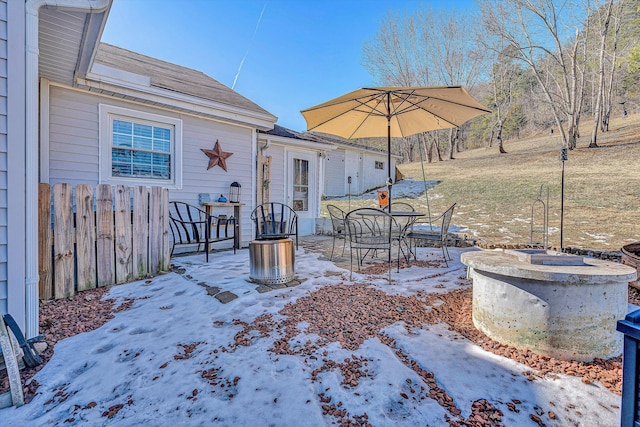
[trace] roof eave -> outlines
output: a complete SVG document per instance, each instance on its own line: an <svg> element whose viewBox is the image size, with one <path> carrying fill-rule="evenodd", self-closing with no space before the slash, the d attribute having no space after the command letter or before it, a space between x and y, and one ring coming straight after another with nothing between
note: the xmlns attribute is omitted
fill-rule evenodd
<svg viewBox="0 0 640 427"><path fill-rule="evenodd" d="M89 71L94 61L103 31L106 24L110 8L110 6L106 11L101 13L89 14L85 23L84 35L78 58L75 73L76 78L84 78Z"/></svg>
<svg viewBox="0 0 640 427"><path fill-rule="evenodd" d="M76 79L76 86L86 90L117 94L122 97L137 100L144 103L161 104L168 108L174 107L182 111L190 111L197 115L206 115L219 119L250 126L260 130L271 130L278 118L274 115L248 110L201 98L148 85L145 80L137 81L130 81L120 80L98 74L90 71L86 77Z"/></svg>
<svg viewBox="0 0 640 427"><path fill-rule="evenodd" d="M280 145L292 146L311 149L322 151L334 150L338 147L333 144L321 142L317 142L309 140L304 139L292 138L281 136L262 133L257 135L260 141L264 141L268 140L272 143Z"/></svg>

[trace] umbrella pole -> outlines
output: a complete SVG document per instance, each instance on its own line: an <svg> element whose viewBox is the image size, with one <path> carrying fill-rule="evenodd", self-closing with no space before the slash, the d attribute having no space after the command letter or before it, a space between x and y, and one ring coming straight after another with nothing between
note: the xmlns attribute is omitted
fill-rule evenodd
<svg viewBox="0 0 640 427"><path fill-rule="evenodd" d="M391 212L393 207L391 206L392 200L391 193L393 180L392 180L391 157L391 122L390 101L391 93L387 91L387 125L388 147L387 153L388 175L387 185L388 189L388 211Z"/></svg>
<svg viewBox="0 0 640 427"><path fill-rule="evenodd" d="M423 182L425 191L425 195L427 207L430 229L433 229L433 225L432 223L429 203L428 194L428 187L426 181L426 177L423 158L422 151L422 145L423 144L419 143L419 147L420 161L422 170Z"/></svg>

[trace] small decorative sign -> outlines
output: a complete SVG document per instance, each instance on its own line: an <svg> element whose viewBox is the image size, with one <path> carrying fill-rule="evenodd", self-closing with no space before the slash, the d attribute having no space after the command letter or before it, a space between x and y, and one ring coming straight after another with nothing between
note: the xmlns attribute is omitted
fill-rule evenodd
<svg viewBox="0 0 640 427"><path fill-rule="evenodd" d="M234 153L226 152L222 151L218 140L217 140L213 149L201 149L209 158L209 163L207 169L208 170L212 168L217 165L227 172L226 159Z"/></svg>

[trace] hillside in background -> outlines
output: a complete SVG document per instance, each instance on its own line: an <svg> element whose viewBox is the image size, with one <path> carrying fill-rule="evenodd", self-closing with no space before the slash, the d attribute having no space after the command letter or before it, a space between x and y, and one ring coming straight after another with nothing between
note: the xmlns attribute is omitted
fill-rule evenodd
<svg viewBox="0 0 640 427"><path fill-rule="evenodd" d="M549 245L560 248L561 189L562 163L559 159L560 137L546 135L509 142L505 145L507 154L497 154L497 148L481 148L458 153L454 160L425 164L425 176L427 180L437 180L442 182L429 192L429 209L437 214L454 202L458 204L452 223L467 230L467 234L481 241L497 244L526 244L530 242L532 206L542 187L543 199L546 203L546 188L549 192ZM634 114L625 119L617 118L612 121L610 131L601 135L598 142L601 148L588 149L589 131L586 124L576 150L570 150L565 166L563 247L576 247L609 251L618 250L625 244L640 240L640 114ZM399 170L407 177L423 179L420 163L398 165ZM414 202L422 209L427 208L424 197ZM542 221L542 215L533 213L536 218Z"/></svg>

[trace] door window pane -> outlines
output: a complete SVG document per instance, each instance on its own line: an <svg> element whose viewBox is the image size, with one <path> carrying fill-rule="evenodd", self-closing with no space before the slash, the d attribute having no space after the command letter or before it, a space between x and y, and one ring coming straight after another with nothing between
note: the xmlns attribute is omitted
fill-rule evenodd
<svg viewBox="0 0 640 427"><path fill-rule="evenodd" d="M296 211L308 211L309 199L309 179L308 175L309 167L309 163L307 160L299 159L293 159L293 166L294 170L293 181L293 204L292 208Z"/></svg>

